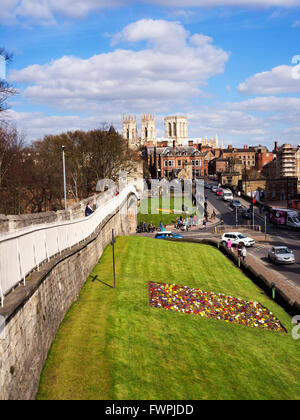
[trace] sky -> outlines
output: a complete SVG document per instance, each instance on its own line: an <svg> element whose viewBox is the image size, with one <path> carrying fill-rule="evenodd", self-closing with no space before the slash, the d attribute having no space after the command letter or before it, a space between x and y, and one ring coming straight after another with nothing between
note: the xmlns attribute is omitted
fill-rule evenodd
<svg viewBox="0 0 300 420"><path fill-rule="evenodd" d="M29 143L48 134L57 134L68 130L101 128L105 124L112 124L121 133L123 115L136 115L140 131L142 114L155 114L157 137L164 137L163 118L172 115L185 115L188 119L189 138L218 137L226 145L245 146L264 144L272 150L274 142L300 144L300 0L155 0L1 0L0 21L0 46L14 54L13 60L1 74L20 92L9 101L10 108L4 116L17 126Z"/></svg>

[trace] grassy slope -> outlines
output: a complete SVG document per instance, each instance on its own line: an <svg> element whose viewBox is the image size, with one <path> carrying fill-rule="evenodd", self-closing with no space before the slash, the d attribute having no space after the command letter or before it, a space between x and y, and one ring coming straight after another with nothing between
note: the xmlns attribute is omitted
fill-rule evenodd
<svg viewBox="0 0 300 420"><path fill-rule="evenodd" d="M299 355L300 341L294 341L291 337L291 320L284 311L270 300L220 253L211 247L201 245L172 243L139 237L118 238L116 246L117 254L117 290L112 289L101 282L88 280L79 297L68 313L52 346L41 380L39 399L262 399L299 399L300 359ZM147 284L150 280L180 284L261 302L277 316L288 330L288 335L229 324L221 321L205 319L198 316L175 313L149 307ZM112 283L111 250L109 246L94 271L102 281Z"/></svg>

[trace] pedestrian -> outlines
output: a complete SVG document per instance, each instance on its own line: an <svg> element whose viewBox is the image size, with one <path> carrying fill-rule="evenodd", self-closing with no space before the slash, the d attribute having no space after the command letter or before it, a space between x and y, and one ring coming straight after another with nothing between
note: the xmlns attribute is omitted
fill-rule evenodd
<svg viewBox="0 0 300 420"><path fill-rule="evenodd" d="M147 225L145 221L143 224L144 233L145 232L147 232Z"/></svg>
<svg viewBox="0 0 300 420"><path fill-rule="evenodd" d="M163 231L163 224L161 220L160 223L160 231Z"/></svg>
<svg viewBox="0 0 300 420"><path fill-rule="evenodd" d="M90 205L90 202L88 202L86 207L85 210L85 215L86 217L90 216L93 212L93 210Z"/></svg>
<svg viewBox="0 0 300 420"><path fill-rule="evenodd" d="M154 232L154 228L151 220L150 223L148 225L148 233L153 233Z"/></svg>
<svg viewBox="0 0 300 420"><path fill-rule="evenodd" d="M241 258L242 254L243 244L241 241L237 246L238 256L238 258Z"/></svg>
<svg viewBox="0 0 300 420"><path fill-rule="evenodd" d="M184 222L184 230L187 231L188 231L188 218L186 218Z"/></svg>
<svg viewBox="0 0 300 420"><path fill-rule="evenodd" d="M213 209L212 216L211 217L213 221L215 221L216 215L215 209Z"/></svg>
<svg viewBox="0 0 300 420"><path fill-rule="evenodd" d="M232 243L230 239L227 241L227 247L231 252L232 250Z"/></svg>
<svg viewBox="0 0 300 420"><path fill-rule="evenodd" d="M203 219L203 221L202 226L205 231L206 229L206 219Z"/></svg>
<svg viewBox="0 0 300 420"><path fill-rule="evenodd" d="M246 261L246 257L247 253L246 248L244 245L241 251L241 253L244 263Z"/></svg>

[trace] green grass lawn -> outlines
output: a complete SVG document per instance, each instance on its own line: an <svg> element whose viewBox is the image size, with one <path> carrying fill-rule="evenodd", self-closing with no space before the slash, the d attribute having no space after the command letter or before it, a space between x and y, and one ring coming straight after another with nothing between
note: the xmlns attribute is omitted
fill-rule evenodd
<svg viewBox="0 0 300 420"><path fill-rule="evenodd" d="M293 340L291 335L292 323L285 311L268 298L221 253L217 249L204 245L167 242L140 237L120 237L116 242L117 288L113 289L106 284L112 284L112 247L107 247L100 261L84 286L76 303L72 305L59 330L51 349L41 377L38 399L192 399L300 399L300 341ZM195 315L172 312L150 307L148 297L148 281L174 283L260 302L275 314L287 329L287 333L267 331L205 318ZM92 280L97 274L98 280Z"/></svg>
<svg viewBox="0 0 300 420"><path fill-rule="evenodd" d="M177 217L178 219L181 215L184 217L191 215L195 212L191 199L186 197L183 198L179 197L163 197L157 197L149 198L142 200L139 208L138 215L138 223L142 222L146 222L147 226L152 220L153 226L159 227L160 221L165 225L175 224ZM181 212L182 208L183 203L188 209L187 213L182 214ZM168 212L170 209L172 213Z"/></svg>

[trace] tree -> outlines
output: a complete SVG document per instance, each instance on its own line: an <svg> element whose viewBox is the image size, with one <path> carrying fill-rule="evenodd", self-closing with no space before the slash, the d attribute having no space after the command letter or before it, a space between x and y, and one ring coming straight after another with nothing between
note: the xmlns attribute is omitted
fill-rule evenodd
<svg viewBox="0 0 300 420"><path fill-rule="evenodd" d="M20 188L22 186L23 178L22 167L23 169L22 160L23 140L20 136L16 128L4 123L0 124L0 210L4 213L13 213L18 212L19 204L18 200Z"/></svg>
<svg viewBox="0 0 300 420"><path fill-rule="evenodd" d="M1 112L7 109L7 102L8 98L16 94L17 93L16 89L12 87L9 83L2 79L0 79L0 112ZM7 52L4 48L0 47L0 55L6 64L12 60L12 55Z"/></svg>

